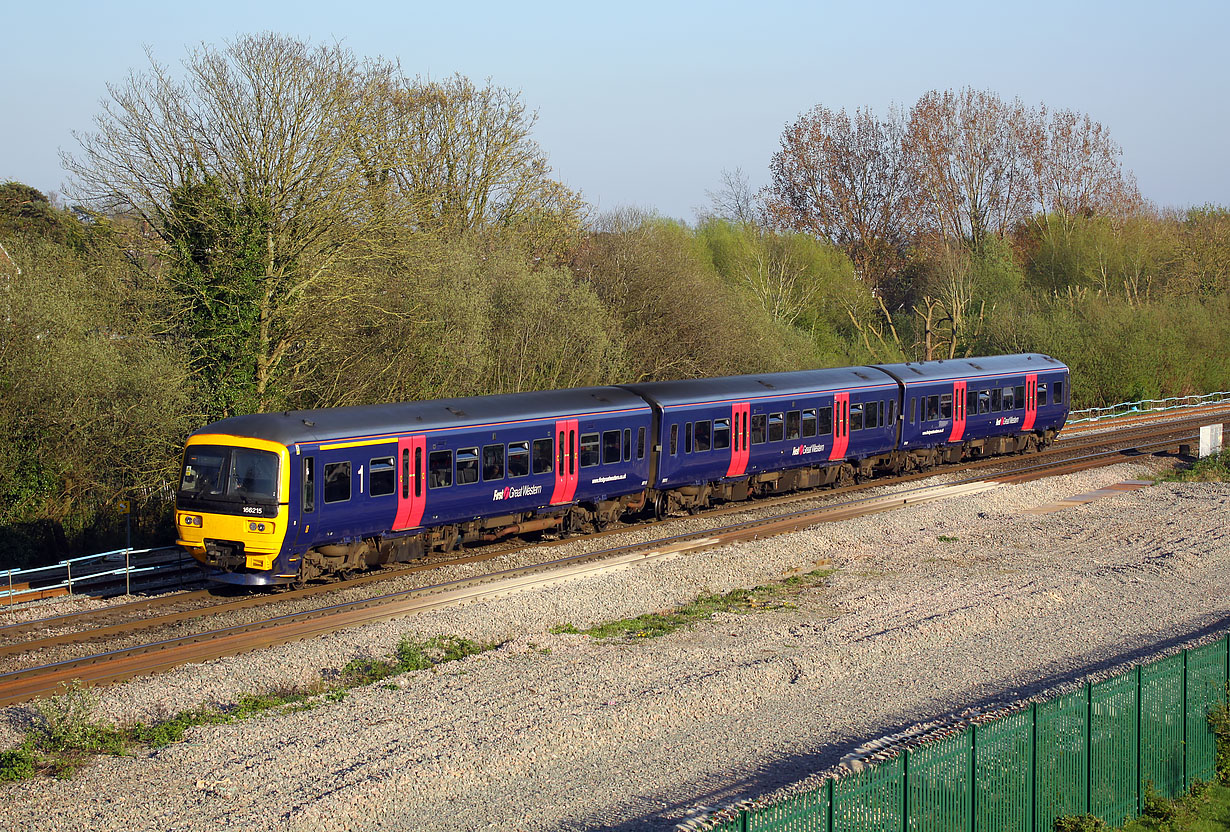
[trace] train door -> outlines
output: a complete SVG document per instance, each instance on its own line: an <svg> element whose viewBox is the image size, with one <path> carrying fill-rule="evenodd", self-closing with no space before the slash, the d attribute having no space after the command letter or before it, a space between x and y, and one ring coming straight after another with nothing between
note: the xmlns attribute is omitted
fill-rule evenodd
<svg viewBox="0 0 1230 832"><path fill-rule="evenodd" d="M1025 417L1022 426L1022 430L1027 431L1032 430L1037 416L1037 396L1038 378L1037 374L1030 374L1026 376L1025 395Z"/></svg>
<svg viewBox="0 0 1230 832"><path fill-rule="evenodd" d="M731 456L726 477L737 477L743 475L746 471L750 457L749 432L750 403L737 403L732 405L730 450Z"/></svg>
<svg viewBox="0 0 1230 832"><path fill-rule="evenodd" d="M425 507L426 493L425 467L426 463L426 435L399 438L398 444L398 464L399 475L398 502L395 520L392 528L396 531L415 528L421 525Z"/></svg>
<svg viewBox="0 0 1230 832"><path fill-rule="evenodd" d="M949 438L949 442L957 442L962 440L966 428L967 406L967 382L963 380L957 380L953 385L952 422L952 431Z"/></svg>
<svg viewBox="0 0 1230 832"><path fill-rule="evenodd" d="M844 459L849 443L849 393L838 393L834 395L833 412L833 443L829 460L835 460Z"/></svg>
<svg viewBox="0 0 1230 832"><path fill-rule="evenodd" d="M579 480L577 452L578 448L578 440L579 420L558 420L555 424L555 457L554 486L550 502L553 505L571 502L575 495Z"/></svg>

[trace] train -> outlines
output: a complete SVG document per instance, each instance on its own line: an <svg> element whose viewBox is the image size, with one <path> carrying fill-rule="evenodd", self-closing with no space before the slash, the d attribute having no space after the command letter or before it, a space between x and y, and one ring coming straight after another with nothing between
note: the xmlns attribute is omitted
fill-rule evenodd
<svg viewBox="0 0 1230 832"><path fill-rule="evenodd" d="M694 513L714 504L933 468L944 462L1037 450L1052 443L1069 415L1068 367L1051 356L1031 353L629 384L237 416L205 426L187 438L176 500L177 543L199 561L211 581L252 586L297 585L318 578L346 577L379 565L412 561L467 545L538 533L564 535L599 530L632 517Z"/></svg>

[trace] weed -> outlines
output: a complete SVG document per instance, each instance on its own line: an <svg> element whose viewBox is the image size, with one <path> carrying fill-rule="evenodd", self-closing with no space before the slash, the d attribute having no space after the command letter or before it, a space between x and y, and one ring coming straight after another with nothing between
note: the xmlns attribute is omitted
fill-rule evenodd
<svg viewBox="0 0 1230 832"><path fill-rule="evenodd" d="M0 752L0 783L26 779L34 776L37 760L36 756L29 743L16 748Z"/></svg>
<svg viewBox="0 0 1230 832"><path fill-rule="evenodd" d="M1059 817L1053 823L1053 832L1098 832L1109 828L1102 819L1089 814Z"/></svg>
<svg viewBox="0 0 1230 832"><path fill-rule="evenodd" d="M957 536L942 535L938 535L936 539L939 542L943 542L948 543L953 542L957 542L958 540Z"/></svg>
<svg viewBox="0 0 1230 832"><path fill-rule="evenodd" d="M1161 477L1159 481L1172 482L1219 482L1230 481L1230 448L1218 454L1198 460L1188 467L1172 471Z"/></svg>
<svg viewBox="0 0 1230 832"><path fill-rule="evenodd" d="M549 628L549 632L553 634L581 634L581 631L574 625L570 623L563 623Z"/></svg>

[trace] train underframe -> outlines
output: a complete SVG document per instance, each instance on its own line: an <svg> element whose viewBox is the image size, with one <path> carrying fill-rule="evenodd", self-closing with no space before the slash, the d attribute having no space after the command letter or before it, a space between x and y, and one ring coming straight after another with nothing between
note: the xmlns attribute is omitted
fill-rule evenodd
<svg viewBox="0 0 1230 832"><path fill-rule="evenodd" d="M970 440L958 444L904 451L898 450L857 460L757 473L742 479L718 481L666 490L653 489L594 503L582 503L550 510L513 513L431 528L413 534L377 536L310 549L300 557L297 584L320 577L347 577L363 570L387 564L415 561L437 553L447 553L465 546L534 534L570 535L604 530L621 520L643 516L663 517L675 514L698 512L716 504L818 488L850 485L875 476L896 475L930 470L941 464L1018 453L1032 453L1052 444L1057 431L1046 431Z"/></svg>

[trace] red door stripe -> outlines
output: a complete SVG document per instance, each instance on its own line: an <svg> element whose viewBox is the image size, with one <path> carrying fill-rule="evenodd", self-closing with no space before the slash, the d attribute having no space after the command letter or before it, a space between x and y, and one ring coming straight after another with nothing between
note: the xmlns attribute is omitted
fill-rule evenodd
<svg viewBox="0 0 1230 832"><path fill-rule="evenodd" d="M1026 412L1024 421L1022 427L1024 431L1032 430L1036 419L1037 411L1037 384L1038 386L1037 374L1031 374L1026 376L1025 407Z"/></svg>
<svg viewBox="0 0 1230 832"><path fill-rule="evenodd" d="M834 394L833 413L833 444L829 459L833 460L844 459L849 444L849 392Z"/></svg>
<svg viewBox="0 0 1230 832"><path fill-rule="evenodd" d="M731 456L726 477L738 477L745 473L750 455L747 438L750 409L750 403L734 403L731 410L731 441L730 446Z"/></svg>
<svg viewBox="0 0 1230 832"><path fill-rule="evenodd" d="M957 442L962 440L966 427L966 399L967 381L962 380L953 382L953 411L952 429L949 442Z"/></svg>
<svg viewBox="0 0 1230 832"><path fill-rule="evenodd" d="M397 468L402 478L398 488L398 504L393 529L398 531L417 527L421 524L424 513L427 490L425 480L427 459L425 434L408 437L399 437L398 444Z"/></svg>

